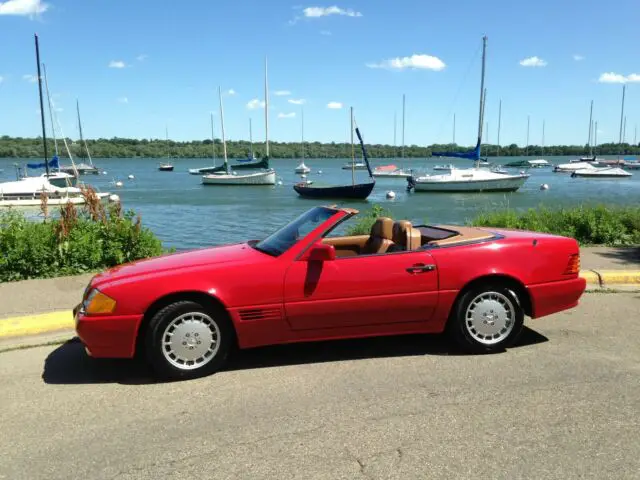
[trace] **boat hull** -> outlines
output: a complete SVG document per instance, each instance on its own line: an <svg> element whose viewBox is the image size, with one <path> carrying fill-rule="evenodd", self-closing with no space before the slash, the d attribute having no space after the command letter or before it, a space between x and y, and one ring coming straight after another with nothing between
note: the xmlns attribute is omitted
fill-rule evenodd
<svg viewBox="0 0 640 480"><path fill-rule="evenodd" d="M375 182L370 183L339 186L315 186L303 183L294 184L293 189L301 196L307 198L321 199L328 198L363 199L366 199L370 194L374 188Z"/></svg>
<svg viewBox="0 0 640 480"><path fill-rule="evenodd" d="M397 173L391 172L377 172L375 171L371 174L375 177L390 178L407 178L411 176L413 174L406 172L401 172Z"/></svg>
<svg viewBox="0 0 640 480"><path fill-rule="evenodd" d="M266 172L259 172L248 174L233 175L223 174L204 175L201 182L205 185L275 185L276 181L275 171L268 171Z"/></svg>
<svg viewBox="0 0 640 480"><path fill-rule="evenodd" d="M189 169L189 174L195 175L199 175L211 173L214 173L221 170L221 166L213 166L209 167L206 167Z"/></svg>
<svg viewBox="0 0 640 480"><path fill-rule="evenodd" d="M529 175L523 175L521 176L512 177L501 179L493 179L475 180L433 181L425 180L415 181L414 190L428 192L508 192L517 191L525 182Z"/></svg>
<svg viewBox="0 0 640 480"><path fill-rule="evenodd" d="M41 207L42 201L40 194L31 195L25 194L26 195L6 196L0 196L0 208L20 208ZM86 203L85 199L82 195L70 196L52 196L50 195L47 199L47 205L50 207L59 206L63 206L69 203L76 205L82 205ZM97 192L96 194L101 202L108 199L109 195L108 193L101 193Z"/></svg>
<svg viewBox="0 0 640 480"><path fill-rule="evenodd" d="M571 173L571 177L598 178L628 178L632 176L632 174L623 170L620 168L615 168L611 168L597 169L593 169L577 170Z"/></svg>

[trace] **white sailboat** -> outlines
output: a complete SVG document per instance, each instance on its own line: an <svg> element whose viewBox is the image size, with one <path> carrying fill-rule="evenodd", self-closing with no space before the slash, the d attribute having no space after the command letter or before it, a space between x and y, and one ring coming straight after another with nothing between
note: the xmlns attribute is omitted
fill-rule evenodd
<svg viewBox="0 0 640 480"><path fill-rule="evenodd" d="M453 169L447 174L421 176L416 178L412 177L407 178L409 190L433 192L478 192L501 191L517 191L530 176L526 174L515 174L501 173L480 168L480 153L482 137L484 110L484 103L486 92L484 88L484 81L487 37L483 36L482 69L480 91L480 106L477 144L474 150L468 153L433 153L434 156L448 156L475 160L475 166L467 169Z"/></svg>
<svg viewBox="0 0 640 480"><path fill-rule="evenodd" d="M271 168L264 170L245 174L232 173L228 163L224 122L224 113L220 86L219 89L219 97L224 163L224 171L202 176L202 183L206 185L275 185L276 181L276 177L275 170ZM268 158L269 154L268 131L268 99L267 64L265 58L265 122L266 144L266 157Z"/></svg>
<svg viewBox="0 0 640 480"><path fill-rule="evenodd" d="M571 173L571 177L605 178L612 178L631 177L632 173L626 171L619 167L607 167L597 168L592 166L589 168L577 169Z"/></svg>
<svg viewBox="0 0 640 480"><path fill-rule="evenodd" d="M304 151L304 120L303 109L301 109L301 154L302 158L301 162L295 169L295 173L300 174L305 174L310 172L312 169L305 165L304 160L305 156Z"/></svg>

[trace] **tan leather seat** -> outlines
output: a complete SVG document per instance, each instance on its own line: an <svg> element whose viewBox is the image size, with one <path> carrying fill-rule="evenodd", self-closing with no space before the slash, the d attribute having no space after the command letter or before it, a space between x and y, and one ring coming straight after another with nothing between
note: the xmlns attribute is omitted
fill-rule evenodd
<svg viewBox="0 0 640 480"><path fill-rule="evenodd" d="M381 217L376 220L371 229L370 236L366 242L362 249L361 254L378 254L385 253L392 244L393 228L393 219L386 217Z"/></svg>
<svg viewBox="0 0 640 480"><path fill-rule="evenodd" d="M415 250L419 249L422 245L422 235L419 229L411 227L408 232L407 239L408 237L407 244L407 250Z"/></svg>
<svg viewBox="0 0 640 480"><path fill-rule="evenodd" d="M392 238L393 244L388 250L388 252L404 251L407 250L409 232L412 227L411 221L403 220L397 221L393 224Z"/></svg>

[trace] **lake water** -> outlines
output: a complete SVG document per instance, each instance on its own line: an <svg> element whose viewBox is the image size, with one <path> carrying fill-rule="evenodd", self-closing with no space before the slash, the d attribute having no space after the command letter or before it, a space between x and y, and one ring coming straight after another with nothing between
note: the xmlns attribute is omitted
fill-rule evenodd
<svg viewBox="0 0 640 480"><path fill-rule="evenodd" d="M171 172L157 171L158 159L95 159L94 163L108 174L82 176L83 180L100 190L119 194L125 209L133 209L142 215L143 225L152 229L167 245L182 249L200 247L263 237L314 205L330 203L366 210L374 204L379 204L393 213L394 218L421 222L462 224L482 211L503 209L507 207L519 210L539 206L566 206L590 203L623 204L638 204L640 200L640 171L632 171L633 177L622 179L601 179L571 178L570 174L552 172L550 168L528 170L532 177L515 193L443 193L407 192L405 178L376 178L376 186L367 201L320 201L300 198L291 186L301 178L293 172L300 159L277 159L270 161L283 185L269 186L203 186L199 176L189 174L187 169L211 165L211 159L173 159L175 170ZM331 183L351 183L351 171L340 168L348 159L306 159L305 164L312 169L308 179ZM471 161L432 158L395 161L377 158L371 161L373 167L392 163L418 171L435 173L431 168L438 163L451 163L462 168L470 166ZM14 159L0 159L0 181L15 180ZM517 156L489 159L497 164L518 160ZM552 163L567 163L570 157L544 157ZM366 171L356 171L357 180L366 181L368 177ZM397 196L392 200L386 199L386 194L391 189ZM115 187L113 182L118 180L124 183L123 187ZM549 190L541 191L540 184L549 184ZM19 163L23 166L28 161L20 158ZM135 175L135 180L128 180L128 175Z"/></svg>

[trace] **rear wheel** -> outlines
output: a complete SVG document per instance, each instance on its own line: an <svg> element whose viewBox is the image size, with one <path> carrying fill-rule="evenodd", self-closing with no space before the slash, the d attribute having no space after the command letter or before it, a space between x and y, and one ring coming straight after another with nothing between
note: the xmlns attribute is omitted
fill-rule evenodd
<svg viewBox="0 0 640 480"><path fill-rule="evenodd" d="M151 320L147 330L146 347L147 359L156 373L161 377L167 379L183 379L194 378L214 373L224 365L232 344L233 330L227 315L222 309L205 307L193 301L178 301L167 306L156 313Z"/></svg>
<svg viewBox="0 0 640 480"><path fill-rule="evenodd" d="M470 288L460 296L455 305L447 326L450 334L457 343L465 350L475 353L490 353L503 350L513 344L521 333L524 322L524 313L517 295L504 285L493 283Z"/></svg>

